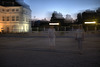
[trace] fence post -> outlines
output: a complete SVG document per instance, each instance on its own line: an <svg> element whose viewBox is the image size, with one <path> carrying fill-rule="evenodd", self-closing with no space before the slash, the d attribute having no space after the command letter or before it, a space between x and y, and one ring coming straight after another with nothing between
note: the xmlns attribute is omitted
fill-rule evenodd
<svg viewBox="0 0 100 67"><path fill-rule="evenodd" d="M88 33L88 26L86 28Z"/></svg>
<svg viewBox="0 0 100 67"><path fill-rule="evenodd" d="M72 26L72 30L73 32L73 28Z"/></svg>
<svg viewBox="0 0 100 67"><path fill-rule="evenodd" d="M59 28L58 26L58 30L59 32Z"/></svg>
<svg viewBox="0 0 100 67"><path fill-rule="evenodd" d="M65 32L66 30L66 25L65 27Z"/></svg>
<svg viewBox="0 0 100 67"><path fill-rule="evenodd" d="M44 26L44 30L45 32L45 28Z"/></svg>

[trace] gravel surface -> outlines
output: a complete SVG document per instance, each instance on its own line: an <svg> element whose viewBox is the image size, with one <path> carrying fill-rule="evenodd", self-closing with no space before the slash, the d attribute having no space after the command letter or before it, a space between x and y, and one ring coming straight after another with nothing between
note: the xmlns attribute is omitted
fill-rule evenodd
<svg viewBox="0 0 100 67"><path fill-rule="evenodd" d="M43 36L42 38L36 37L38 38L34 37L30 37L24 38L24 36L22 37L0 37L0 67L100 67L100 37L98 35L94 34L86 34L85 36L85 40L83 42L83 49L82 54L80 54L77 46L77 40L76 42L75 38L71 37L70 38L68 37L60 37L56 38L56 44L55 49L50 49L50 45L48 43L48 38L44 38ZM34 36L32 33L30 36Z"/></svg>

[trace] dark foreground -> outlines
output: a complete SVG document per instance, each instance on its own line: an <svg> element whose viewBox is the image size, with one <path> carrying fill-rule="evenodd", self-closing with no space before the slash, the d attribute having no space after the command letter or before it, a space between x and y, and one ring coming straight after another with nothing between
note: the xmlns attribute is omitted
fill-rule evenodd
<svg viewBox="0 0 100 67"><path fill-rule="evenodd" d="M83 51L82 55L80 55L77 47L77 43L75 39L72 37L73 38L65 37L66 38L61 37L56 38L56 44L55 48L56 48L55 50L51 50L48 43L48 38L42 38L44 37L40 38L39 37L37 38L29 38L31 37L24 38L16 37L18 38L10 37L1 37L0 40L0 67L100 67L100 37L94 36L90 37L86 37L83 43Z"/></svg>

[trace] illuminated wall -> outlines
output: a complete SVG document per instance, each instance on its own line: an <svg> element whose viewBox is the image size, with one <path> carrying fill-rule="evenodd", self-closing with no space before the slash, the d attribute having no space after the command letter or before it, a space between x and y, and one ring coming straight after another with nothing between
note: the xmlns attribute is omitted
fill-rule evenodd
<svg viewBox="0 0 100 67"><path fill-rule="evenodd" d="M31 25L30 24L32 23L29 22L31 17L31 10L28 9L21 6L14 6L8 7L0 6L0 32L11 33L16 33L25 32L29 32L31 29Z"/></svg>

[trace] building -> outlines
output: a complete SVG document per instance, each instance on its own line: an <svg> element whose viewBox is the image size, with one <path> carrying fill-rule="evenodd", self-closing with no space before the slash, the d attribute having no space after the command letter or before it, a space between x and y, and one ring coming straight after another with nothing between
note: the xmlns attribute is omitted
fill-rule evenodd
<svg viewBox="0 0 100 67"><path fill-rule="evenodd" d="M23 0L8 0L10 1L6 0L0 0L0 32L3 33L16 33L27 32L31 31L31 25L30 21L31 17L31 11L30 7L26 4L25 4Z"/></svg>
<svg viewBox="0 0 100 67"><path fill-rule="evenodd" d="M96 9L98 10L85 10L84 12L80 13L77 14L77 24L83 24L85 30L88 31L95 31L100 30L100 8Z"/></svg>

